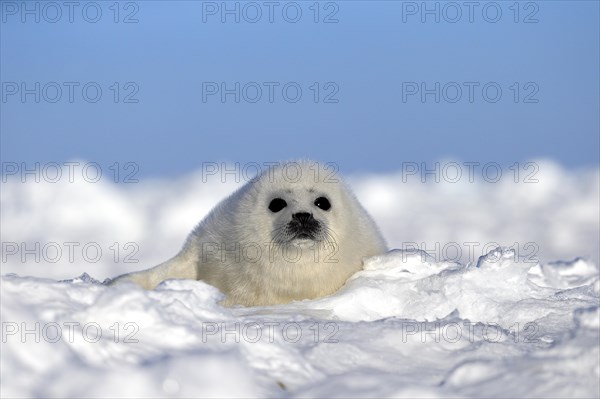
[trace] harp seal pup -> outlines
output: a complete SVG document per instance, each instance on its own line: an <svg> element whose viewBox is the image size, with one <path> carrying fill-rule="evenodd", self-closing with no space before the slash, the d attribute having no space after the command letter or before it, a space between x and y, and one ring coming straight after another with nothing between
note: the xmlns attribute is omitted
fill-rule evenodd
<svg viewBox="0 0 600 399"><path fill-rule="evenodd" d="M202 280L220 289L227 297L221 302L225 306L241 305L256 306L283 304L295 300L312 299L332 294L344 285L348 278L363 268L363 258L384 253L387 247L376 225L349 189L334 172L333 164L320 164L311 160L284 163L267 169L218 204L197 226L189 235L181 251L173 258L150 269L119 276L109 284L131 281L146 289L152 289L166 279L191 279Z"/></svg>

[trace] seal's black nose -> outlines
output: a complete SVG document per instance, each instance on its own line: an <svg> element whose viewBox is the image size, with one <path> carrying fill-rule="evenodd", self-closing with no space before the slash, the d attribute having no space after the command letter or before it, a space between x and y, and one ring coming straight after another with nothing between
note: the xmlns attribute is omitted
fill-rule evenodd
<svg viewBox="0 0 600 399"><path fill-rule="evenodd" d="M292 215L292 219L296 220L302 224L304 224L313 220L313 215L309 213L305 212L299 212Z"/></svg>

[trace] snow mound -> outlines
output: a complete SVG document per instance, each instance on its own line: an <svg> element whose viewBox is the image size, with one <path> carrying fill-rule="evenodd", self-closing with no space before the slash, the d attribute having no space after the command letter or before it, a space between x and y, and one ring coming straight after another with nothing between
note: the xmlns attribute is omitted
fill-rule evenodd
<svg viewBox="0 0 600 399"><path fill-rule="evenodd" d="M600 393L600 286L598 265L588 259L541 264L520 260L512 249L497 247L473 263L441 262L418 250L396 250L366 260L364 270L354 275L340 291L329 297L277 306L248 308L223 308L218 302L224 297L217 289L199 281L168 280L152 291L144 291L133 285L106 287L87 274L65 282L6 274L1 279L2 351L1 364L2 396L71 397L221 397L225 396L356 397L598 397Z"/></svg>

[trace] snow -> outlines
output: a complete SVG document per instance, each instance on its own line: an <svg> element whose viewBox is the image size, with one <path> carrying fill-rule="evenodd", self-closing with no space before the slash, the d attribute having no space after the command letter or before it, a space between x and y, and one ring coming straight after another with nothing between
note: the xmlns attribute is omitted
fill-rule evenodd
<svg viewBox="0 0 600 399"><path fill-rule="evenodd" d="M600 397L600 284L598 262L598 170L570 171L540 160L540 183L527 186L512 182L402 183L401 175L355 176L349 179L357 195L381 227L392 251L366 260L364 270L354 275L340 291L329 297L277 306L248 308L224 308L218 304L223 297L217 289L199 281L169 280L150 292L128 284L108 288L99 283L107 277L156 264L177 252L190 229L215 203L237 187L237 182L201 182L199 172L175 181L155 180L128 186L102 181L95 183L22 183L10 180L2 185L2 242L26 243L26 249L57 242L64 252L53 264L50 253L24 256L3 245L1 288L2 350L0 360L1 397L519 397ZM434 244L461 243L463 256L447 260ZM93 263L78 250L91 241L102 248L103 255ZM125 243L137 244L136 263L124 263ZM72 260L68 259L65 242L79 242ZM534 258L523 243L534 242L539 250ZM427 243L428 254L405 243ZM470 254L465 241L479 243ZM116 241L120 250L117 260L111 247Z"/></svg>

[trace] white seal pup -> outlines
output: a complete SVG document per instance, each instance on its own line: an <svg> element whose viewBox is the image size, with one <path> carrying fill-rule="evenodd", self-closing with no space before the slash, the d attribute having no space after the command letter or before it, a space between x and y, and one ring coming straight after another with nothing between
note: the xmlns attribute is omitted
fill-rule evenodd
<svg viewBox="0 0 600 399"><path fill-rule="evenodd" d="M172 259L153 268L120 276L111 283L131 280L146 289L152 289L164 280L173 278L202 280L220 289L226 296L222 304L226 306L238 305L255 306L281 304L295 300L312 299L332 294L344 285L348 278L363 268L363 258L384 253L387 247L376 225L349 189L332 170L333 164L322 165L312 161L287 162L268 169L218 204L189 235L181 251Z"/></svg>

